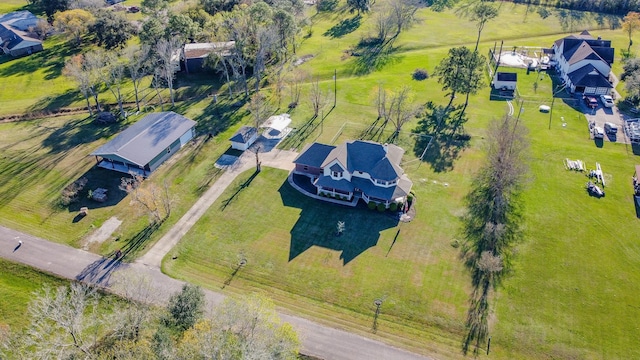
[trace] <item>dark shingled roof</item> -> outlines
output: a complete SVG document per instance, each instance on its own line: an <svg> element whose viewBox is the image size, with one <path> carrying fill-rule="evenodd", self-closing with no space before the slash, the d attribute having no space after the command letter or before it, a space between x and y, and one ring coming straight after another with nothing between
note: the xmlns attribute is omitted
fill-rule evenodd
<svg viewBox="0 0 640 360"><path fill-rule="evenodd" d="M15 48L24 41L26 46L37 44L42 44L41 40L30 37L26 32L28 28L36 25L39 20L40 19L28 11L19 11L0 15L0 37L2 40L1 46L11 50Z"/></svg>
<svg viewBox="0 0 640 360"><path fill-rule="evenodd" d="M345 179L335 180L328 176L321 176L316 180L315 185L327 188L330 188L347 192L354 192L354 184ZM370 183L370 181L366 180L367 181Z"/></svg>
<svg viewBox="0 0 640 360"><path fill-rule="evenodd" d="M115 155L127 160L134 164L141 166L145 166L156 156L167 149L171 144L177 140L190 129L196 125L196 122L174 112L160 112L149 114L117 135L114 139L103 145L90 155L101 156Z"/></svg>
<svg viewBox="0 0 640 360"><path fill-rule="evenodd" d="M311 167L320 168L322 164L331 151L336 147L318 143L313 143L308 145L304 148L299 156L293 161L295 164L306 165Z"/></svg>
<svg viewBox="0 0 640 360"><path fill-rule="evenodd" d="M593 65L588 64L570 73L569 77L571 81L575 86L596 87L602 87L611 88L613 87L606 77L599 72Z"/></svg>
<svg viewBox="0 0 640 360"><path fill-rule="evenodd" d="M324 167L336 160L350 173L357 171L368 173L372 178L376 179L389 181L397 178L403 174L402 170L399 166L404 150L395 145L389 144L384 145L370 141L355 140L347 142L338 146L327 156L321 166Z"/></svg>
<svg viewBox="0 0 640 360"><path fill-rule="evenodd" d="M407 196L413 184L406 175L402 175L395 186L387 187L382 187L376 186L370 181L368 179L353 177L351 182L355 188L359 189L368 196L391 201L397 198Z"/></svg>
<svg viewBox="0 0 640 360"><path fill-rule="evenodd" d="M243 126L229 139L230 141L245 144L251 139L251 137L257 134L257 130L255 127Z"/></svg>
<svg viewBox="0 0 640 360"><path fill-rule="evenodd" d="M505 72L497 72L497 80L500 81L511 81L516 82L517 80L517 73Z"/></svg>

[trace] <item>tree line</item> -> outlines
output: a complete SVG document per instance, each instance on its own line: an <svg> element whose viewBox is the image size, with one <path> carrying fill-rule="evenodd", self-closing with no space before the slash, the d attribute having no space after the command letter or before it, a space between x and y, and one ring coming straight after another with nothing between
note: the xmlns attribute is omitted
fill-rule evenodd
<svg viewBox="0 0 640 360"><path fill-rule="evenodd" d="M242 298L228 298L206 314L204 292L197 286L185 284L180 291L172 295L165 306L157 306L161 299L157 298L148 278L137 275L130 271L115 274L114 291L123 297L107 296L91 286L76 282L55 289L45 288L35 293L27 311L32 322L26 329L13 332L0 331L0 358L7 359L37 358L42 359L129 359L133 360L160 359L297 359L300 342L291 325L282 322L276 312L274 304L267 298L255 294Z"/></svg>

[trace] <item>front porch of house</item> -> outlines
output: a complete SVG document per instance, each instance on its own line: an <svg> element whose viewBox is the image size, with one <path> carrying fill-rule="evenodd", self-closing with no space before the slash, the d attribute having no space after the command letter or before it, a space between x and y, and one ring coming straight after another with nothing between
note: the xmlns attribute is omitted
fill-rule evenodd
<svg viewBox="0 0 640 360"><path fill-rule="evenodd" d="M123 173L128 174L138 175L147 178L150 174L150 172L144 169L138 168L140 167L135 167L125 163L116 161L112 161L104 158L98 161L97 166L106 169L116 171Z"/></svg>

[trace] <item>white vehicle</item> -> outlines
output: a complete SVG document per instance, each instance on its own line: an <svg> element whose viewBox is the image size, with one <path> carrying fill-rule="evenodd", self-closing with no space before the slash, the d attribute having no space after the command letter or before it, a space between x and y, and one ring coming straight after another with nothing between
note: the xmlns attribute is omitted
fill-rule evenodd
<svg viewBox="0 0 640 360"><path fill-rule="evenodd" d="M614 103L613 98L609 95L600 95L600 98L604 106L605 107L610 108L614 106Z"/></svg>
<svg viewBox="0 0 640 360"><path fill-rule="evenodd" d="M605 138L604 137L604 131L602 127L596 126L593 129L593 134L594 138L599 139Z"/></svg>

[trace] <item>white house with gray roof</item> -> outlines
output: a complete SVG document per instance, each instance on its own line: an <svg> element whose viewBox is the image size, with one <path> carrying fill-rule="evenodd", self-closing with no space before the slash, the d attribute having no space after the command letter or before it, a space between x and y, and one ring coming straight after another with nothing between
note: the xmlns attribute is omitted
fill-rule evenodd
<svg viewBox="0 0 640 360"><path fill-rule="evenodd" d="M195 128L196 122L174 112L161 112L149 114L123 131L110 141L90 154L95 156L99 167L126 173L133 173L147 177L162 164L195 136Z"/></svg>
<svg viewBox="0 0 640 360"><path fill-rule="evenodd" d="M400 165L404 150L396 145L375 143L371 141L356 140L346 142L337 146L326 145L318 143L309 144L294 161L295 166L294 173L308 176L315 187L318 195L329 195L351 201L355 196L367 202L383 203L387 207L392 203L404 203L412 187L412 183L404 173Z"/></svg>
<svg viewBox="0 0 640 360"><path fill-rule="evenodd" d="M608 94L613 87L609 77L614 57L615 49L611 47L611 41L600 38L595 38L586 30L578 35L571 35L556 41L552 47L551 55L551 59L556 62L556 67L560 76L571 93L575 92L587 94Z"/></svg>

